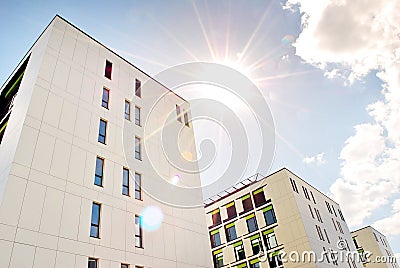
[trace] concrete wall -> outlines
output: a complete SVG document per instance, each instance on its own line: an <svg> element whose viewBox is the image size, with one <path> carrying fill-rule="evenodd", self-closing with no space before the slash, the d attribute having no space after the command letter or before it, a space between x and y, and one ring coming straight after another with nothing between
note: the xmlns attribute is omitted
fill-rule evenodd
<svg viewBox="0 0 400 268"><path fill-rule="evenodd" d="M0 150L1 154L10 154L10 172L3 171L2 180L7 177L3 199L0 205L0 267L53 267L57 268L78 267L87 267L88 257L99 258L99 268L117 268L123 263L147 267L210 267L211 263L203 208L181 208L168 205L154 199L146 192L147 182L158 176L165 178L171 177L177 172L164 160L151 161L147 156L151 147L142 148L143 161L133 160L134 165L128 165L124 152L123 131L126 123L124 117L124 99L131 100L131 117L134 121L134 106L139 105L142 109L142 121L146 119L155 98L167 93L162 99L164 105L158 106L158 114L167 114L175 110L175 104L188 105L179 97L171 93L158 83L150 79L142 72L57 16L33 48L31 57L11 119ZM156 231L144 231L143 238L144 248L136 248L134 217L150 206L161 208L164 218L162 224ZM101 203L100 239L89 237L92 201ZM105 158L103 188L93 185L96 155ZM196 157L192 128L182 130L183 147ZM134 172L141 172L144 191L142 201L134 198ZM127 166L131 167L130 186L130 196L122 195L122 169ZM108 121L106 145L97 142L100 117ZM110 89L109 110L101 107L103 85ZM134 135L146 139L143 127L134 126L129 130L132 135L132 150L134 150ZM104 78L105 59L113 63L112 80ZM142 80L142 99L134 96L135 78ZM195 186L201 184L198 175L191 175L190 180ZM11 133L18 123L21 132L20 136ZM160 174L150 167L154 164L159 166ZM16 111L22 107L28 110L24 113ZM197 198L202 198L200 188ZM175 121L176 127L180 127L179 122Z"/></svg>

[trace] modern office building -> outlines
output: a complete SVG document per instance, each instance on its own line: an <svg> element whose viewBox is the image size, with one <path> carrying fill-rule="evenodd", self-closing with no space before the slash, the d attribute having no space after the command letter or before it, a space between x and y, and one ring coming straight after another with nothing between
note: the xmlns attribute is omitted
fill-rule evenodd
<svg viewBox="0 0 400 268"><path fill-rule="evenodd" d="M362 267L362 263L358 263L351 253L357 254L355 247L352 242L350 232L338 204L297 176L285 168L265 177L258 174L217 195L205 201L207 217L214 267L232 267L239 268L248 267L252 268L261 267ZM307 256L316 253L316 258ZM338 251L337 255L331 250Z"/></svg>
<svg viewBox="0 0 400 268"><path fill-rule="evenodd" d="M160 131L168 115L174 114L174 120L168 122L168 126L179 132L179 147L186 151L187 165L196 155L188 103L148 75L57 15L40 36L2 87L0 95L0 268L69 268L73 267L108 268L151 268L195 268L212 266L204 208L191 206L183 209L179 194L174 197L179 206L171 206L154 194L156 186L155 181L167 181L180 172L163 157ZM180 174L179 179L163 189L158 189L171 195L180 184L187 186L200 186L200 177L195 174ZM201 188L193 188L192 197L202 203ZM150 219L143 218L147 208L150 212ZM182 114L175 114L179 109Z"/></svg>
<svg viewBox="0 0 400 268"><path fill-rule="evenodd" d="M369 251L370 255L368 259L364 258L364 267L388 268L398 268L399 266L387 240L385 236L371 226L368 226L352 232L351 233L354 244L358 251L362 255Z"/></svg>

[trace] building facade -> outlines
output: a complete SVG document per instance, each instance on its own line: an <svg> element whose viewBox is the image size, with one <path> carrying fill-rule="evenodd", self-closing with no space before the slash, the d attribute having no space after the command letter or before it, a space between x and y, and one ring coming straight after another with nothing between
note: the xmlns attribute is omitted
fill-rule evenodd
<svg viewBox="0 0 400 268"><path fill-rule="evenodd" d="M204 211L203 207L170 206L153 194L156 179L168 181L180 172L163 157L160 129L167 116L179 109L183 110L168 125L180 133L179 145L193 160L196 155L188 103L140 70L57 15L31 48L18 66L1 88L0 99L0 268L46 267L63 268L77 267L104 268L148 267L171 268L182 267L195 268L212 266ZM180 176L165 192L172 193L180 183L191 186L200 186L200 178L196 174ZM144 219L143 213L147 209L153 210L159 214L158 219ZM202 191L194 190L193 198L202 203ZM150 159L149 154L159 157ZM178 194L174 201L180 202Z"/></svg>
<svg viewBox="0 0 400 268"><path fill-rule="evenodd" d="M364 267L391 268L398 268L399 266L387 240L385 236L371 226L368 226L352 232L351 231L352 238L355 246L360 254L364 256ZM370 256L366 257L365 253L370 252Z"/></svg>
<svg viewBox="0 0 400 268"><path fill-rule="evenodd" d="M231 267L240 268L247 267L251 268L262 267L363 267L353 255L358 255L352 242L350 232L338 204L291 172L284 168L266 177L256 175L244 181L212 198L205 201L207 217L214 267ZM316 256L307 257L311 254Z"/></svg>

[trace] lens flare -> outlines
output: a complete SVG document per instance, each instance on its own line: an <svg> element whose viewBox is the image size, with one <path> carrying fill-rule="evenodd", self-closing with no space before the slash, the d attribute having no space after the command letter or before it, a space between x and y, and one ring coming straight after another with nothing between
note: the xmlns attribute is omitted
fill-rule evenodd
<svg viewBox="0 0 400 268"><path fill-rule="evenodd" d="M288 46L292 44L295 40L294 36L290 35L286 35L281 39L281 43L284 45Z"/></svg>
<svg viewBox="0 0 400 268"><path fill-rule="evenodd" d="M178 184L181 179L180 175L177 174L173 176L171 180L171 184L175 185Z"/></svg>
<svg viewBox="0 0 400 268"><path fill-rule="evenodd" d="M143 229L147 231L156 231L161 226L163 219L164 216L162 211L159 207L153 206L149 206L144 209L141 214L142 224Z"/></svg>

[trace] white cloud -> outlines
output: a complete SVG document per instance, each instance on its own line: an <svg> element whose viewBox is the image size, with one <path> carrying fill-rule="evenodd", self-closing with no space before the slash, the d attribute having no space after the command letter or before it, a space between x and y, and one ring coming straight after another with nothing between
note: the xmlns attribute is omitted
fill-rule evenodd
<svg viewBox="0 0 400 268"><path fill-rule="evenodd" d="M309 157L305 157L303 160L304 163L309 164L316 163L318 165L324 164L327 161L324 158L324 153L320 153L314 156Z"/></svg>
<svg viewBox="0 0 400 268"><path fill-rule="evenodd" d="M329 78L345 75L350 83L362 78L372 70L378 70L377 76L382 80L382 99L367 106L366 110L371 117L371 122L354 126L355 134L346 140L339 157L342 162L341 173L341 178L337 179L330 188L331 195L342 204L344 212L350 226L355 227L362 225L367 218L379 208L389 204L390 199L398 194L400 186L400 41L400 21L397 14L400 9L400 1L396 0L377 1L373 0L289 0L284 6L288 9L298 8L303 13L302 20L303 30L294 44L297 55L307 62L325 71L325 76ZM375 225L384 232L390 234L400 234L400 200L393 204L393 215L376 222Z"/></svg>
<svg viewBox="0 0 400 268"><path fill-rule="evenodd" d="M382 232L386 235L399 235L400 233L400 199L398 199L393 202L392 206L392 210L393 214L390 216L386 218L376 221L373 225L374 227Z"/></svg>

